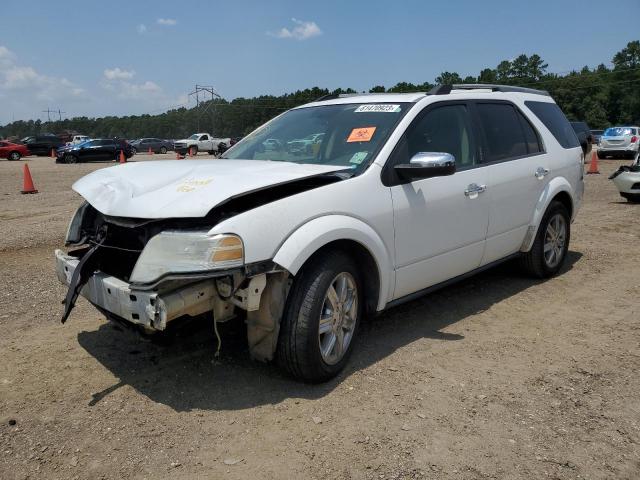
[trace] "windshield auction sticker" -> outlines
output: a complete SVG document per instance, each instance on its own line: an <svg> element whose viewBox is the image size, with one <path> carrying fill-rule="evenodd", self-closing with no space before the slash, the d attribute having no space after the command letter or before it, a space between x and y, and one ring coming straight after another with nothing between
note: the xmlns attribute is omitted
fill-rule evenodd
<svg viewBox="0 0 640 480"><path fill-rule="evenodd" d="M396 113L401 111L400 104L366 104L358 107L353 113L364 113L362 112L371 113Z"/></svg>
<svg viewBox="0 0 640 480"><path fill-rule="evenodd" d="M372 138L376 130L376 127L364 127L360 128L354 128L351 132L346 141L347 143L358 142L369 142Z"/></svg>

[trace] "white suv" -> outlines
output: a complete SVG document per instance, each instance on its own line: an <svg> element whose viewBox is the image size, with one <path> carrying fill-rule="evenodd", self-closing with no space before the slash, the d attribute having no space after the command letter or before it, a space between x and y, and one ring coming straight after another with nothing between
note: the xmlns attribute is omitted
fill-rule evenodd
<svg viewBox="0 0 640 480"><path fill-rule="evenodd" d="M169 322L184 316L202 316L216 324L239 316L246 322L250 355L264 361L275 359L295 377L305 381L323 381L337 374L346 364L363 318L506 260L519 257L524 267L537 278L557 274L565 259L570 237L570 225L580 206L583 190L583 152L568 120L546 92L505 86L462 85L438 87L428 93L329 96L281 114L246 137L220 159L129 163L91 173L74 184L73 189L86 199L71 221L65 243L79 248L56 252L58 279L69 285L63 322L80 292L110 319L138 325L147 331L164 330ZM314 134L323 134L317 148L294 154L284 149L267 149L264 143L276 138L280 145Z"/></svg>

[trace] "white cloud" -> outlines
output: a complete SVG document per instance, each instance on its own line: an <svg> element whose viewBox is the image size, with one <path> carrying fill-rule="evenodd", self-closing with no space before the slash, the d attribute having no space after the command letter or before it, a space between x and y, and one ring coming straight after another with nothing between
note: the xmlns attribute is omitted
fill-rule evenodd
<svg viewBox="0 0 640 480"><path fill-rule="evenodd" d="M30 66L19 65L14 54L7 48L0 45L0 97L10 96L17 104L22 97L44 101L61 101L76 97L81 97L85 93L83 89L65 78L53 77L42 74Z"/></svg>
<svg viewBox="0 0 640 480"><path fill-rule="evenodd" d="M167 26L175 26L177 23L178 22L174 19L168 18L159 18L157 19L157 23L158 25Z"/></svg>
<svg viewBox="0 0 640 480"><path fill-rule="evenodd" d="M142 35L143 33L144 35L147 31L147 28L145 24L139 24L136 28L137 32Z"/></svg>
<svg viewBox="0 0 640 480"><path fill-rule="evenodd" d="M305 40L317 36L322 35L322 31L314 21L303 21L293 18L291 19L294 24L294 27L290 29L285 27L274 33L268 32L269 35L279 38L288 39Z"/></svg>
<svg viewBox="0 0 640 480"><path fill-rule="evenodd" d="M104 69L104 77L108 80L127 79L131 79L135 75L135 71L131 70L127 71L119 68L120 67L116 67L112 69Z"/></svg>

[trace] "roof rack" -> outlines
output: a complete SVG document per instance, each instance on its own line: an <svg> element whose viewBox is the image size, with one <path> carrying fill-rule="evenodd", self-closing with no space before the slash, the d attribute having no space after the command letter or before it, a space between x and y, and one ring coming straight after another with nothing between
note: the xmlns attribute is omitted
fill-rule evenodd
<svg viewBox="0 0 640 480"><path fill-rule="evenodd" d="M345 98L353 96L358 96L365 95L367 94L355 93L344 93L336 94L335 93L331 94L325 95L319 98L313 101L316 102L335 99L340 98Z"/></svg>
<svg viewBox="0 0 640 480"><path fill-rule="evenodd" d="M547 91L529 88L506 85L484 84L455 84L451 85L452 89L457 90L489 89L496 92L510 92L534 94L538 95L551 96ZM443 93L435 93L439 95Z"/></svg>

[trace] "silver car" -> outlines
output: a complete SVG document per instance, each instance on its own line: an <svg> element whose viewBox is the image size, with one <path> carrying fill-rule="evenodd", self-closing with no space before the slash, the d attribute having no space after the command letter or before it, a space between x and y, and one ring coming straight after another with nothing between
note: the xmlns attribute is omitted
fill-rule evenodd
<svg viewBox="0 0 640 480"><path fill-rule="evenodd" d="M630 158L634 158L638 155L640 140L640 128L636 126L620 126L607 128L602 135L600 139L600 143L598 147L598 158L603 159L608 156Z"/></svg>

